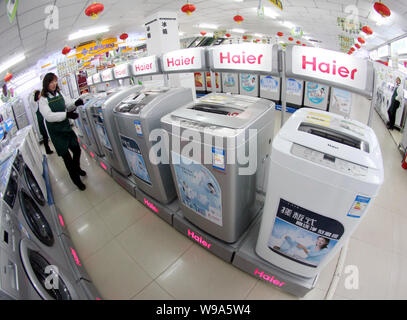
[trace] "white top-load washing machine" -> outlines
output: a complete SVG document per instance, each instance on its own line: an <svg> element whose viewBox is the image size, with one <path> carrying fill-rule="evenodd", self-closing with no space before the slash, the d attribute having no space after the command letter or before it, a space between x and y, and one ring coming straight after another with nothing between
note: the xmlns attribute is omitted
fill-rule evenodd
<svg viewBox="0 0 407 320"><path fill-rule="evenodd" d="M164 204L169 203L176 198L176 193L172 179L170 167L168 162L155 164L151 161L150 155L150 151L158 141L152 141L150 135L154 134L154 130L161 129L160 120L163 116L175 110L180 107L193 101L193 97L192 90L188 88L178 88L174 89L164 88L159 89L149 89L143 90L137 97L133 94L129 96L129 99L124 99L114 110L114 114L121 141L121 145L131 172L136 180L137 187L156 200ZM158 149L156 153L158 160L158 154L162 152Z"/></svg>
<svg viewBox="0 0 407 320"><path fill-rule="evenodd" d="M133 86L124 88L121 90L108 96L108 99L101 105L96 105L96 110L98 113L98 123L95 123L98 130L99 137L102 141L103 150L109 164L119 173L126 177L131 174L120 140L117 126L114 119L113 110L123 99L129 100L131 95L138 96L143 87L141 86Z"/></svg>
<svg viewBox="0 0 407 320"><path fill-rule="evenodd" d="M257 167L269 151L274 132L274 103L264 99L238 95L222 94L213 93L186 105L165 116L161 120L162 127L167 131L170 137L170 162L180 206L186 219L207 233L223 241L230 243L236 242L255 216L256 212L252 211L255 201Z"/></svg>
<svg viewBox="0 0 407 320"><path fill-rule="evenodd" d="M308 278L316 276L321 270L335 255L366 215L383 182L383 165L380 147L374 132L371 128L359 122L346 119L339 115L307 108L299 110L287 121L273 141L267 194L256 249L258 255L272 264L292 273Z"/></svg>

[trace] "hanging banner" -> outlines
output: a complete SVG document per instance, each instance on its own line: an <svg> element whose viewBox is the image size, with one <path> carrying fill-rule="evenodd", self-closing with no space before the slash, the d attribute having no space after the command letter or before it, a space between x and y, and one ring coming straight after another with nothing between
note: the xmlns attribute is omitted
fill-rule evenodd
<svg viewBox="0 0 407 320"><path fill-rule="evenodd" d="M17 11L18 4L18 0L6 0L6 7L7 15L9 19L10 24L12 24L15 18Z"/></svg>
<svg viewBox="0 0 407 320"><path fill-rule="evenodd" d="M84 59L110 51L118 48L117 39L115 38L109 38L111 39L106 39L102 41L100 45L99 45L95 42L76 48L77 53L76 56L78 60L80 59Z"/></svg>

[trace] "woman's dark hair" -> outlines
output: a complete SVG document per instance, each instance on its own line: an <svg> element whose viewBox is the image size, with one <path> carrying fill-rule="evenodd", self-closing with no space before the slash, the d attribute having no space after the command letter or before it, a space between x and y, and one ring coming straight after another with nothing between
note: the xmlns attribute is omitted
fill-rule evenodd
<svg viewBox="0 0 407 320"><path fill-rule="evenodd" d="M34 101L37 102L38 102L38 101L40 98L41 92L38 90L37 89L34 93Z"/></svg>
<svg viewBox="0 0 407 320"><path fill-rule="evenodd" d="M50 73L46 74L43 80L43 88L41 94L43 97L47 97L48 93L49 93L49 88L48 90L49 85L53 80L57 79L57 76L53 73ZM57 84L56 90L59 94L60 90L59 87Z"/></svg>
<svg viewBox="0 0 407 320"><path fill-rule="evenodd" d="M320 236L322 237L318 237L318 239L320 238L325 240L325 243L322 247L321 245L321 249L323 249L327 248L330 241L331 240L324 237Z"/></svg>

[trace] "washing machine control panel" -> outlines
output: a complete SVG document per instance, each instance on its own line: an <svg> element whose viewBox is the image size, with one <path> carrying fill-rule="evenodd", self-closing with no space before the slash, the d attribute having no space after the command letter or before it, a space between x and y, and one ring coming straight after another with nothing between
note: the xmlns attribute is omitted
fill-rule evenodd
<svg viewBox="0 0 407 320"><path fill-rule="evenodd" d="M330 155L297 144L293 144L291 151L292 154L296 156L318 164L352 176L359 177L363 177L367 176L368 172L368 168Z"/></svg>

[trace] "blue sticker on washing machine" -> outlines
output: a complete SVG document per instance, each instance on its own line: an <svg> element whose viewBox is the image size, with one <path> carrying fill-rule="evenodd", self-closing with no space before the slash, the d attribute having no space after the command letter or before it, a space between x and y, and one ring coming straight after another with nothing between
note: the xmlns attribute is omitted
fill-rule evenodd
<svg viewBox="0 0 407 320"><path fill-rule="evenodd" d="M260 82L261 91L262 90L264 90L272 92L277 93L279 88L279 81L271 76L267 76L263 78L262 78Z"/></svg>
<svg viewBox="0 0 407 320"><path fill-rule="evenodd" d="M221 189L216 179L208 168L188 158L182 156L172 151L171 153L173 166L175 174L176 182L180 197L180 201L187 207L202 217L215 224L221 226L223 225L222 212L222 198Z"/></svg>
<svg viewBox="0 0 407 320"><path fill-rule="evenodd" d="M124 136L120 134L120 137L124 153L131 171L137 177L151 185L151 180L147 170L143 156L141 151L138 145L134 140Z"/></svg>
<svg viewBox="0 0 407 320"><path fill-rule="evenodd" d="M143 130L142 132L141 122L137 120L134 121L134 127L135 125L136 132L138 136L143 136Z"/></svg>
<svg viewBox="0 0 407 320"><path fill-rule="evenodd" d="M354 202L353 202L352 206L347 215L348 216L354 218L361 218L367 210L368 206L370 202L371 198L365 196L357 195Z"/></svg>
<svg viewBox="0 0 407 320"><path fill-rule="evenodd" d="M0 129L0 139L1 141L4 137L4 130L2 126Z"/></svg>
<svg viewBox="0 0 407 320"><path fill-rule="evenodd" d="M104 145L108 150L112 151L112 147L105 128L102 124L98 123L95 124L96 128L96 131L98 135L99 139Z"/></svg>
<svg viewBox="0 0 407 320"><path fill-rule="evenodd" d="M11 119L7 119L5 122L5 128L6 132L9 132L14 126L14 121Z"/></svg>
<svg viewBox="0 0 407 320"><path fill-rule="evenodd" d="M212 150L212 164L213 168L225 171L225 151L222 149L218 149L213 147Z"/></svg>
<svg viewBox="0 0 407 320"><path fill-rule="evenodd" d="M224 84L223 82L224 87L231 88L235 87L236 85L235 74L230 74L228 73L223 75L224 77Z"/></svg>
<svg viewBox="0 0 407 320"><path fill-rule="evenodd" d="M314 82L308 82L307 87L307 96L310 101L311 102L315 104L319 104L323 102L325 100L326 96L326 87Z"/></svg>
<svg viewBox="0 0 407 320"><path fill-rule="evenodd" d="M287 93L294 95L300 96L302 92L302 84L301 82L296 80L297 79L289 78L291 79L287 79Z"/></svg>
<svg viewBox="0 0 407 320"><path fill-rule="evenodd" d="M242 89L246 91L246 92L250 92L254 91L256 87L256 83L257 77L256 75L243 73L241 75L241 83Z"/></svg>

